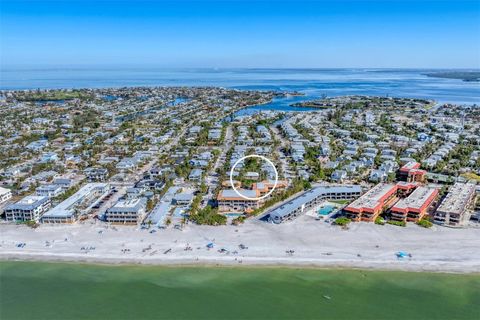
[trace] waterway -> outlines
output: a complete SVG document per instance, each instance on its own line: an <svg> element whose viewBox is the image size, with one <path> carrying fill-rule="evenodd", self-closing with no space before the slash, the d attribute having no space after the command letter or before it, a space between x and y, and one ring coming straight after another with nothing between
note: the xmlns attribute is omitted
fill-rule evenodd
<svg viewBox="0 0 480 320"><path fill-rule="evenodd" d="M136 86L217 86L250 90L299 91L309 98L324 95L333 96L359 94L365 95L408 97L431 99L441 102L480 104L480 83L451 79L434 78L424 75L429 69L205 69L164 69L152 67L137 68L119 67L102 67L86 68L5 68L1 69L0 89L13 89L94 88ZM294 97L289 102L293 102L300 98Z"/></svg>

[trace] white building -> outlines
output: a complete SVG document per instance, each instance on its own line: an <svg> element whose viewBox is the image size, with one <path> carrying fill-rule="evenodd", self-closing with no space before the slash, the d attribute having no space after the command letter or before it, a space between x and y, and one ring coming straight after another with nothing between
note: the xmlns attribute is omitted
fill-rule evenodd
<svg viewBox="0 0 480 320"><path fill-rule="evenodd" d="M462 183L456 182L449 190L449 192L438 208L435 214L434 221L440 224L452 226L458 226L468 221L469 215L466 213L473 207L475 196L475 191L476 185L471 183Z"/></svg>
<svg viewBox="0 0 480 320"><path fill-rule="evenodd" d="M8 205L5 209L6 220L9 221L31 221L29 220L39 221L43 213L49 209L51 205L49 198L44 196L27 196L22 199L16 203Z"/></svg>
<svg viewBox="0 0 480 320"><path fill-rule="evenodd" d="M41 221L44 223L73 223L79 216L88 214L94 205L110 192L109 184L103 183L89 183L84 186L72 196L62 202L61 203L44 214Z"/></svg>
<svg viewBox="0 0 480 320"><path fill-rule="evenodd" d="M59 185L53 184L50 184L46 185L42 185L35 189L37 190L35 191L38 196L44 196L51 197L49 198L55 197L63 193L64 189Z"/></svg>
<svg viewBox="0 0 480 320"><path fill-rule="evenodd" d="M304 213L317 207L326 200L352 200L358 198L361 194L362 191L360 186L354 185L345 185L343 186L320 186L306 191L293 199L285 201L282 205L274 209L269 212L269 221L277 224L289 220L291 220Z"/></svg>
<svg viewBox="0 0 480 320"><path fill-rule="evenodd" d="M126 200L122 200L118 201L115 205L107 210L105 216L107 222L121 224L138 224L142 222L144 218L146 211L146 198L136 198L138 199Z"/></svg>
<svg viewBox="0 0 480 320"><path fill-rule="evenodd" d="M0 188L0 204L5 202L11 198L12 197L12 193L11 190L1 187Z"/></svg>

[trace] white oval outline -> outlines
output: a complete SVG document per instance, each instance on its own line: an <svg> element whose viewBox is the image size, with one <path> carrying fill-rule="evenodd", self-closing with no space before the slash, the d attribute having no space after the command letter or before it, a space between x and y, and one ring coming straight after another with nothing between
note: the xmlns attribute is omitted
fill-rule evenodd
<svg viewBox="0 0 480 320"><path fill-rule="evenodd" d="M272 161L265 157L260 155L255 154L251 154L238 159L232 167L230 173L230 183L233 189L237 195L244 199L256 201L261 200L271 195L275 189L278 183L278 172L275 166ZM268 193L263 196L259 197L255 197L251 198L243 195L237 190L233 182L233 172L236 166L242 161L249 158L259 158L266 161L267 162L274 168L275 176L275 182L273 187Z"/></svg>

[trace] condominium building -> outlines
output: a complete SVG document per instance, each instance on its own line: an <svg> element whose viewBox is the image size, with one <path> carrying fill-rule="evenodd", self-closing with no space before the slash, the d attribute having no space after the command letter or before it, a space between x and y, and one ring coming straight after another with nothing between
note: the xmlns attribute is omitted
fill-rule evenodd
<svg viewBox="0 0 480 320"><path fill-rule="evenodd" d="M288 187L288 182L284 180L278 180L276 184L274 180L264 180L264 181L252 184L252 189L254 190L258 190L259 192L259 197L263 196L269 192L275 187L275 190L280 190L284 189Z"/></svg>
<svg viewBox="0 0 480 320"><path fill-rule="evenodd" d="M219 210L221 212L240 212L258 209L269 197L259 200L251 200L240 197L233 189L225 189L220 192L217 198ZM235 186L239 193L248 198L256 198L263 197L275 187L275 190L281 190L287 188L288 184L288 181L278 180L275 184L275 180L266 180L252 184L252 189L240 189L241 183L238 181L234 181ZM221 185L231 187L230 182L228 180Z"/></svg>
<svg viewBox="0 0 480 320"><path fill-rule="evenodd" d="M12 197L12 193L11 190L1 187L0 188L0 204L5 202L11 198Z"/></svg>
<svg viewBox="0 0 480 320"><path fill-rule="evenodd" d="M39 221L43 214L50 208L51 204L50 199L44 196L36 196L30 195L13 204L8 205L4 210L6 217L6 221Z"/></svg>
<svg viewBox="0 0 480 320"><path fill-rule="evenodd" d="M138 199L126 200L122 200L118 201L115 205L107 210L105 216L106 221L111 223L120 224L138 224L142 222L145 216L146 210L146 206L147 198L136 198Z"/></svg>
<svg viewBox="0 0 480 320"><path fill-rule="evenodd" d="M466 222L469 218L467 214L469 208L473 205L475 197L475 191L476 185L471 183L462 183L456 182L450 189L447 195L438 208L435 214L434 221L440 224L452 226L457 226Z"/></svg>
<svg viewBox="0 0 480 320"><path fill-rule="evenodd" d="M41 220L44 223L74 223L80 216L88 214L94 205L109 193L110 187L108 183L88 183L79 190L73 195L45 213Z"/></svg>
<svg viewBox="0 0 480 320"><path fill-rule="evenodd" d="M232 189L228 189L226 190L221 190L217 198L219 211L222 212L244 212L249 210L253 210L259 208L263 202L258 200L252 200L244 198L240 196ZM260 191L256 190L238 189L238 192L248 198L256 198L260 197Z"/></svg>
<svg viewBox="0 0 480 320"><path fill-rule="evenodd" d="M417 188L407 197L398 201L391 209L392 219L399 221L410 221L417 222L424 217L428 210L434 202L438 195L438 189L421 186Z"/></svg>
<svg viewBox="0 0 480 320"><path fill-rule="evenodd" d="M420 169L420 163L414 161L410 161L400 168L399 172L400 178L408 182L424 182L426 178L426 171Z"/></svg>
<svg viewBox="0 0 480 320"><path fill-rule="evenodd" d="M350 204L344 209L352 220L357 221L366 221L371 222L375 220L378 216L387 207L397 200L396 194L397 192L397 185L391 184L380 183L356 200Z"/></svg>
<svg viewBox="0 0 480 320"><path fill-rule="evenodd" d="M352 200L358 198L361 194L361 190L360 186L351 185L353 186L320 186L304 192L295 198L286 202L285 203L269 212L269 221L277 224L287 220L291 220L306 212L307 211L319 206L326 200Z"/></svg>

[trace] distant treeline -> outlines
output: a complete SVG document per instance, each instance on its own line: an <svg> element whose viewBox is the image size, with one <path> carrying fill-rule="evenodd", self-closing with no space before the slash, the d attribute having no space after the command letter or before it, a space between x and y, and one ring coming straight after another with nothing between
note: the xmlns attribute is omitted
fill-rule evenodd
<svg viewBox="0 0 480 320"><path fill-rule="evenodd" d="M71 91L61 91L55 90L53 91L36 91L17 93L15 97L18 101L56 101L78 99L87 99L92 97L91 94L77 90Z"/></svg>
<svg viewBox="0 0 480 320"><path fill-rule="evenodd" d="M480 71L446 71L444 72L438 72L426 73L425 75L430 77L445 78L453 79L457 79L465 81L480 81Z"/></svg>

